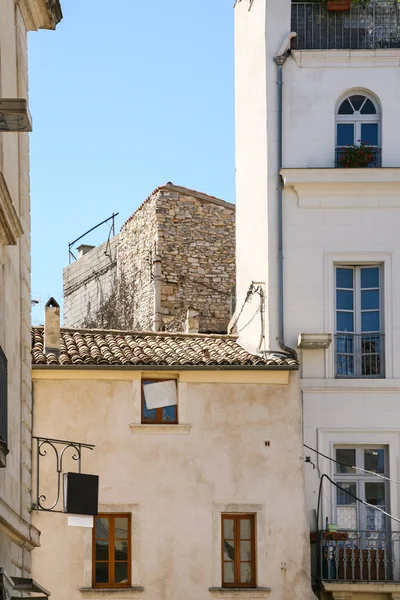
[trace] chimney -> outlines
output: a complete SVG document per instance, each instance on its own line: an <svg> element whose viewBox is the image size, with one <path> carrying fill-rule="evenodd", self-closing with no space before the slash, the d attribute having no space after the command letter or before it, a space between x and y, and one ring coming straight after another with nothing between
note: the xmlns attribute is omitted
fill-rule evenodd
<svg viewBox="0 0 400 600"><path fill-rule="evenodd" d="M78 253L78 259L82 257L96 247L92 245L88 245L82 244L81 245L77 247Z"/></svg>
<svg viewBox="0 0 400 600"><path fill-rule="evenodd" d="M60 351L60 307L56 300L51 296L45 306L44 342L44 354L46 355L52 353L59 357Z"/></svg>
<svg viewBox="0 0 400 600"><path fill-rule="evenodd" d="M189 307L187 311L185 325L185 333L199 333L199 312L195 309L191 307Z"/></svg>

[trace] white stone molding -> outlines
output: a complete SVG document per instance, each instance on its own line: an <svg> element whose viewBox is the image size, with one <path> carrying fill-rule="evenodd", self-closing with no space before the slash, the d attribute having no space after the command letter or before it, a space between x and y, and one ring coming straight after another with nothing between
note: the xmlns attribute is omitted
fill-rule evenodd
<svg viewBox="0 0 400 600"><path fill-rule="evenodd" d="M400 49L366 50L331 50L292 50L291 55L300 68L361 68L365 68L400 67Z"/></svg>
<svg viewBox="0 0 400 600"><path fill-rule="evenodd" d="M22 226L17 213L13 204L11 196L3 174L0 172L0 243L7 245L16 245L18 239L23 233Z"/></svg>
<svg viewBox="0 0 400 600"><path fill-rule="evenodd" d="M300 333L298 339L298 347L304 349L325 349L329 347L332 341L332 333Z"/></svg>
<svg viewBox="0 0 400 600"><path fill-rule="evenodd" d="M281 170L285 188L293 188L298 198L298 207L303 208L327 209L360 208L389 208L400 207L400 168L365 168L361 169L329 168L308 169L290 168L285 168Z"/></svg>

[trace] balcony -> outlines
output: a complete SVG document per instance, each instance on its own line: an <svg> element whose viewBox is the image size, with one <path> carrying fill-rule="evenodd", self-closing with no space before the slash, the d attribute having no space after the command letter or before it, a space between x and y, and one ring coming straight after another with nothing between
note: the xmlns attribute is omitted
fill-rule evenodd
<svg viewBox="0 0 400 600"><path fill-rule="evenodd" d="M341 378L379 378L384 377L384 335L377 333L368 333L356 334L346 333L335 334L335 351L336 377Z"/></svg>
<svg viewBox="0 0 400 600"><path fill-rule="evenodd" d="M350 11L342 12L329 12L325 3L319 2L292 2L292 31L297 32L297 38L292 41L293 49L304 50L355 50L400 48L400 3L389 0L372 0L370 5L363 7L352 4Z"/></svg>
<svg viewBox="0 0 400 600"><path fill-rule="evenodd" d="M316 555L317 560L314 564L314 576L317 581L332 582L387 582L396 583L400 582L399 560L400 550L400 532L380 531L349 531L331 532L323 531L316 535L317 546Z"/></svg>

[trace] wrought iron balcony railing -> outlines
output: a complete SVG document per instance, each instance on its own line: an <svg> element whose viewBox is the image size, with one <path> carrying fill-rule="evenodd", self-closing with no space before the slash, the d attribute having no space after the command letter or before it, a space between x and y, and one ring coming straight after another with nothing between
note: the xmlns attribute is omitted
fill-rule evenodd
<svg viewBox="0 0 400 600"><path fill-rule="evenodd" d="M400 532L380 531L353 531L329 532L321 531L317 537L317 563L313 566L318 570L314 575L318 581L386 582L400 582L400 564L399 560L400 542Z"/></svg>
<svg viewBox="0 0 400 600"><path fill-rule="evenodd" d="M329 12L325 2L292 2L292 31L297 32L297 38L293 40L293 48L302 50L333 49L375 49L400 48L400 4L391 0L372 0L370 4L364 7L352 3L350 11L340 12Z"/></svg>
<svg viewBox="0 0 400 600"><path fill-rule="evenodd" d="M384 335L376 333L364 333L360 334L346 333L337 333L335 339L336 376L340 378L375 378L384 377L385 370L384 349Z"/></svg>
<svg viewBox="0 0 400 600"><path fill-rule="evenodd" d="M381 149L377 147L371 149L371 153L372 157L369 163L361 166L361 168L367 168L380 167L382 166L381 155ZM338 147L335 151L335 167L344 168L348 165L342 163L342 158L344 155L346 147Z"/></svg>

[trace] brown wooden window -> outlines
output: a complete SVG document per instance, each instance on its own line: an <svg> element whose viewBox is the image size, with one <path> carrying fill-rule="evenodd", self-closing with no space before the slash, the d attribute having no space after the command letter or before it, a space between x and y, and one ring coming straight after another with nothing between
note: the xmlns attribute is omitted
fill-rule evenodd
<svg viewBox="0 0 400 600"><path fill-rule="evenodd" d="M131 587L131 514L114 514L106 513L97 515L94 519L93 536L93 572L92 577L93 583L93 587L100 588Z"/></svg>
<svg viewBox="0 0 400 600"><path fill-rule="evenodd" d="M141 420L142 424L178 424L178 408L176 404L162 407L149 409L146 404L144 390L145 386L163 382L172 381L176 388L176 381L172 380L152 380L142 380L142 416Z"/></svg>
<svg viewBox="0 0 400 600"><path fill-rule="evenodd" d="M256 579L255 514L224 514L222 517L222 587L255 587L256 583Z"/></svg>

